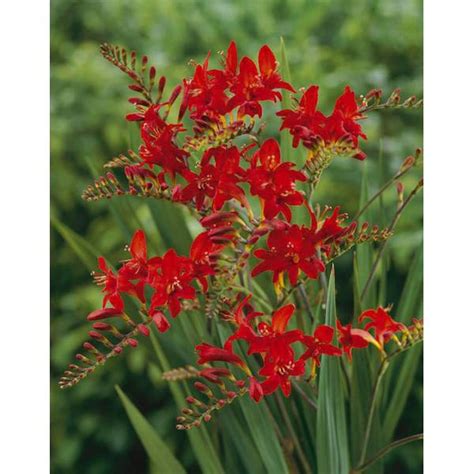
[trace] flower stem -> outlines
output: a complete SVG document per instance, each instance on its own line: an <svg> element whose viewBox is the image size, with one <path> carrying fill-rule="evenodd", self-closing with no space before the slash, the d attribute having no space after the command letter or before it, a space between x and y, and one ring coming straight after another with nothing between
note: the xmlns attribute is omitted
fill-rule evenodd
<svg viewBox="0 0 474 474"><path fill-rule="evenodd" d="M309 299L305 288L304 283L300 282L297 287L297 290L303 302L303 304L305 308L305 310L309 317L312 324L314 321L314 316L311 307Z"/></svg>
<svg viewBox="0 0 474 474"><path fill-rule="evenodd" d="M382 243L380 247L375 261L372 267L369 275L363 289L361 293L361 302L363 301L369 290L379 263L382 257L389 239L385 239ZM395 227L403 211L419 190L423 185L423 180L421 179L410 193L407 198L398 209L393 218L388 229L388 233L391 233Z"/></svg>
<svg viewBox="0 0 474 474"><path fill-rule="evenodd" d="M402 446L411 442L423 439L423 433L420 433L406 437L391 443L376 453L373 458L351 471L351 474L357 474L361 473L367 469L391 451L396 448Z"/></svg>
<svg viewBox="0 0 474 474"><path fill-rule="evenodd" d="M276 398L284 421L297 453L302 465L303 469L306 474L311 474L312 472L311 468L307 459L306 458L290 420L287 411L280 394L277 394Z"/></svg>
<svg viewBox="0 0 474 474"><path fill-rule="evenodd" d="M298 391L303 399L315 410L317 410L317 405L315 401L311 399L305 391L299 384L296 380L292 382L294 388Z"/></svg>
<svg viewBox="0 0 474 474"><path fill-rule="evenodd" d="M376 405L377 397L382 380L383 376L387 369L389 364L386 356L382 361L378 371L372 392L369 408L368 418L364 438L363 444L359 461L359 465L363 464L365 460L370 436L373 419L374 414Z"/></svg>
<svg viewBox="0 0 474 474"><path fill-rule="evenodd" d="M408 167L400 171L399 171L393 176L374 194L356 214L352 219L357 220L372 203L388 188L397 180L409 171L412 167Z"/></svg>

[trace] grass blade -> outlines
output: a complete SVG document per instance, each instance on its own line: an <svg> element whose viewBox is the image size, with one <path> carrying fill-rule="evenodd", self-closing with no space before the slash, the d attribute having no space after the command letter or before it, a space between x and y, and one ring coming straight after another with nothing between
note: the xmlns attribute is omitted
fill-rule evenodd
<svg viewBox="0 0 474 474"><path fill-rule="evenodd" d="M350 461L348 441L346 413L343 393L344 392L340 361L334 357L322 356L319 385L319 404L316 428L316 441L318 472L326 474L339 473L348 473L350 468ZM325 324L335 327L336 320L335 278L334 269L332 267L328 288Z"/></svg>
<svg viewBox="0 0 474 474"><path fill-rule="evenodd" d="M152 465L160 467L159 472L163 474L185 474L186 472L182 465L175 457L164 441L160 437L140 412L124 393L118 385L115 388L127 413L128 417L149 457Z"/></svg>
<svg viewBox="0 0 474 474"><path fill-rule="evenodd" d="M97 257L102 254L94 248L91 244L67 226L61 222L53 215L51 215L51 221L52 225L63 238L86 267L90 271L97 266Z"/></svg>

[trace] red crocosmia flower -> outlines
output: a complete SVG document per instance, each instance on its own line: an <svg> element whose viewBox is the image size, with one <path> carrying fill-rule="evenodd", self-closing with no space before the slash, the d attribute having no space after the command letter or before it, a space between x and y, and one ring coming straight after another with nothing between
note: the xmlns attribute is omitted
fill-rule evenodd
<svg viewBox="0 0 474 474"><path fill-rule="evenodd" d="M264 314L255 311L249 302L251 295L247 295L238 305L233 314L233 318L231 320L236 326L234 333L227 339L224 345L225 349L231 349L234 340L244 340L249 344L256 340L258 336L254 330L251 323L253 319ZM245 309L247 309L247 313L245 313Z"/></svg>
<svg viewBox="0 0 474 474"><path fill-rule="evenodd" d="M281 163L280 149L278 143L275 139L268 139L263 144L259 150L253 155L250 168L247 173L247 179L250 184L251 194L259 196L263 204L263 213L266 219L273 219L281 212L289 222L291 219L291 211L288 205L301 205L304 201L302 194L295 189L295 181L306 181L306 176L302 173L292 169L295 165L291 162L287 162Z"/></svg>
<svg viewBox="0 0 474 474"><path fill-rule="evenodd" d="M202 343L195 347L196 351L198 352L199 356L198 364L204 364L210 362L220 361L229 363L244 367L245 365L241 358L234 354L231 350L217 347L206 343Z"/></svg>
<svg viewBox="0 0 474 474"><path fill-rule="evenodd" d="M159 112L160 104L155 106L150 107L145 114L144 119L141 125L141 136L144 144L140 148L139 152L142 159L151 167L157 165L163 169L163 173L170 175L173 180L176 173L180 173L187 168L185 158L190 154L177 146L175 142L176 137L179 132L184 131L182 124L168 124L160 117Z"/></svg>
<svg viewBox="0 0 474 474"><path fill-rule="evenodd" d="M365 139L368 137L362 132L362 127L356 121L366 118L359 111L359 106L357 103L354 91L348 86L346 86L343 94L337 99L332 116L336 121L340 121L343 131L349 135L356 149L358 148L358 137ZM353 156L358 159L363 159L367 156L360 151Z"/></svg>
<svg viewBox="0 0 474 474"><path fill-rule="evenodd" d="M131 283L127 278L120 274L116 274L108 267L104 258L99 256L98 261L98 266L102 273L102 275L94 275L94 279L98 285L104 286L102 292L105 293L103 300L103 308L109 303L118 310L123 311L124 307L124 303L122 297L122 293L125 293L137 298L144 303L143 285L142 281L136 284Z"/></svg>
<svg viewBox="0 0 474 474"><path fill-rule="evenodd" d="M247 57L243 57L240 63L239 72L234 84L230 89L234 96L230 100L228 104L228 111L232 110L239 106L238 113L239 118L245 115L253 116L258 115L260 118L262 114L262 108L259 102L271 100L275 102L282 99L281 93L274 89L284 89L295 92L292 86L288 83L282 80L280 75L277 72L277 64L273 53L268 46L264 45L259 52L259 71L253 61Z"/></svg>
<svg viewBox="0 0 474 474"><path fill-rule="evenodd" d="M132 258L125 261L123 266L119 271L119 273L129 279L147 278L148 272L147 248L146 237L142 229L136 231L132 238L129 248L130 253Z"/></svg>
<svg viewBox="0 0 474 474"><path fill-rule="evenodd" d="M190 117L194 120L202 119L205 117L212 120L219 120L227 111L226 105L228 99L226 94L227 82L228 77L221 71L216 70L208 71L209 53L203 64L196 66L193 78L184 82L184 104L191 112ZM232 68L233 57L229 57L229 67Z"/></svg>
<svg viewBox="0 0 474 474"><path fill-rule="evenodd" d="M342 350L332 344L334 333L334 328L323 324L318 326L314 332L313 336L305 336L302 341L308 348L301 358L306 359L312 358L316 366L320 367L320 359L323 354L331 356L339 356L342 354Z"/></svg>
<svg viewBox="0 0 474 474"><path fill-rule="evenodd" d="M262 398L264 394L262 386L255 378L256 377L250 377L249 380L249 392L250 396L254 401L258 403Z"/></svg>
<svg viewBox="0 0 474 474"><path fill-rule="evenodd" d="M288 377L295 376L300 376L304 374L305 370L305 360L302 358L295 360L294 351L287 345L280 346L279 344L275 344L270 352L266 353L263 366L258 374L267 378L260 384L265 395L273 393L279 386L287 398L291 393L291 383Z"/></svg>
<svg viewBox="0 0 474 474"><path fill-rule="evenodd" d="M168 305L172 317L176 317L179 313L181 309L180 299L194 299L196 295L196 291L190 284L194 277L193 265L191 260L186 257L178 256L174 249L169 249L157 263L155 273L152 277L150 283L154 290L151 302L152 309Z"/></svg>
<svg viewBox="0 0 474 474"><path fill-rule="evenodd" d="M241 180L244 174L244 170L240 167L240 153L237 147L233 146L229 148L221 146L216 148L211 148L204 153L200 166L200 173L196 174L190 171L185 171L184 176L189 184L181 191L181 199L185 201L195 200L196 206L199 211L203 208L206 197L211 198L213 210L220 210L224 203L232 199L236 199L244 206L250 209L247 199L243 190L238 184ZM211 159L214 159L215 164L211 164Z"/></svg>
<svg viewBox="0 0 474 474"><path fill-rule="evenodd" d="M219 383L222 377L228 378L227 377L231 376L231 372L228 369L220 367L208 367L199 371L199 375L203 377L210 382L215 383Z"/></svg>
<svg viewBox="0 0 474 474"><path fill-rule="evenodd" d="M375 331L375 338L382 348L392 337L394 334L398 332L406 329L404 325L393 320L388 313L383 307L380 306L376 309L370 309L363 312L359 317L359 322L362 323L365 319L369 319L369 321L364 328L367 331L373 328Z"/></svg>
<svg viewBox="0 0 474 474"><path fill-rule="evenodd" d="M201 284L206 293L208 286L206 276L215 274L215 266L217 257L225 247L225 245L214 243L209 234L209 230L198 235L194 240L191 246L190 253L190 258L192 262L195 276Z"/></svg>
<svg viewBox="0 0 474 474"><path fill-rule="evenodd" d="M273 271L273 281L277 292L284 286L283 281L284 272L288 273L290 283L294 286L297 284L299 274L302 270L310 278L316 279L325 268L324 263L316 257L315 253L316 249L316 244L314 239L310 238L311 234L309 228L293 225L280 229L271 230L267 241L268 249L259 249L254 252L255 257L263 260L252 270L252 276L256 276L265 271Z"/></svg>
<svg viewBox="0 0 474 474"><path fill-rule="evenodd" d="M285 109L276 114L283 119L281 129L289 129L293 137L293 146L297 147L301 139L304 146L311 149L319 145L328 145L344 141L352 144L353 152L352 157L359 159L364 159L366 155L360 150L358 141L359 137L367 139L358 121L365 117L360 113L354 92L347 85L344 92L337 100L332 115L326 116L316 109L318 101L318 86L311 86L303 95L296 110Z"/></svg>
<svg viewBox="0 0 474 474"><path fill-rule="evenodd" d="M286 351L292 343L303 340L303 333L298 329L286 331L289 322L294 312L295 308L294 304L288 304L273 312L271 324L264 322L258 323L258 329L259 337L249 340L248 354L259 353L266 353L277 350Z"/></svg>
<svg viewBox="0 0 474 474"><path fill-rule="evenodd" d="M316 110L318 99L318 95L319 87L313 85L308 88L300 99L298 107L294 110L288 109L277 112L277 115L283 118L282 124L279 130L288 129L293 136L293 147L297 147L301 139L305 146L311 147L315 135L321 128L327 119L321 112Z"/></svg>
<svg viewBox="0 0 474 474"><path fill-rule="evenodd" d="M341 345L344 352L348 356L349 361L352 361L352 350L355 348L365 348L372 342L378 345L374 339L371 334L366 331L361 329L353 328L351 324L343 325L337 319L338 340Z"/></svg>
<svg viewBox="0 0 474 474"><path fill-rule="evenodd" d="M167 331L171 326L168 320L162 311L155 311L152 315L151 317L153 321L159 332L163 333Z"/></svg>

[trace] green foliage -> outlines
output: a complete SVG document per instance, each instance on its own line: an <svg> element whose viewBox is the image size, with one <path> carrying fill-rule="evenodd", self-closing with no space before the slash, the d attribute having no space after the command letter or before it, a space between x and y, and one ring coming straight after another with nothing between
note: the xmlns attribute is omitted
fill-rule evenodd
<svg viewBox="0 0 474 474"><path fill-rule="evenodd" d="M129 399L117 385L116 387L117 392L122 402L130 421L145 449L156 472L160 472L164 474L184 474L186 471L169 449L166 444L154 430L153 428Z"/></svg>
<svg viewBox="0 0 474 474"><path fill-rule="evenodd" d="M344 396L343 376L339 359L334 357L322 356L319 378L319 389L316 440L318 472L323 473L345 473L349 471L351 465L350 461L345 403ZM325 324L335 327L336 323L336 303L335 274L333 266L329 279L326 308Z"/></svg>

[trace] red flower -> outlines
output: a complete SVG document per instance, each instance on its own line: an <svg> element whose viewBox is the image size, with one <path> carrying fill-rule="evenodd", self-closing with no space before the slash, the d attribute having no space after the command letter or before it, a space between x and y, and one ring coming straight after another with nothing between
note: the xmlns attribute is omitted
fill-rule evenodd
<svg viewBox="0 0 474 474"><path fill-rule="evenodd" d="M297 147L301 139L305 147L312 149L316 146L325 146L343 141L351 143L352 149L352 157L363 160L366 156L359 148L358 138L367 139L358 121L365 117L360 112L354 93L350 87L346 86L344 92L337 100L332 114L327 117L316 109L318 101L318 86L311 86L303 95L296 110L282 110L276 114L283 118L281 129L289 129L293 137L293 146Z"/></svg>
<svg viewBox="0 0 474 474"><path fill-rule="evenodd" d="M316 110L318 99L318 93L319 87L313 85L308 88L300 99L298 107L294 110L287 109L277 112L277 115L283 118L282 124L279 130L288 129L293 136L293 147L297 147L301 139L304 145L308 147L312 146L316 131L320 130L327 118L321 112Z"/></svg>
<svg viewBox="0 0 474 474"><path fill-rule="evenodd" d="M365 319L371 320L365 325L364 329L367 331L372 328L375 330L375 339L377 340L381 347L383 347L385 342L388 342L394 334L405 329L404 325L393 320L388 313L383 307L380 306L376 309L370 309L363 312L358 319L360 323Z"/></svg>
<svg viewBox="0 0 474 474"><path fill-rule="evenodd" d="M228 349L232 348L233 340L244 340L250 345L258 336L251 324L252 320L256 317L261 315L264 313L255 312L249 301L252 295L247 295L238 305L233 314L233 318L231 320L236 326L234 333L226 340L224 347ZM243 311L247 309L247 314ZM249 354L251 353L249 349Z"/></svg>
<svg viewBox="0 0 474 474"><path fill-rule="evenodd" d="M196 65L193 79L184 82L184 96L182 108L188 108L191 112L190 117L195 120L206 118L216 121L227 112L227 99L226 91L228 79L225 74L217 70L208 71L209 53L202 65ZM228 73L231 73L233 57L232 44L231 42L230 55L228 55L229 67Z"/></svg>
<svg viewBox="0 0 474 474"><path fill-rule="evenodd" d="M259 337L249 340L249 347L248 354L259 353L261 354L277 350L284 350L294 342L303 340L303 333L298 329L286 331L289 322L294 312L295 308L294 304L288 304L273 312L271 324L264 322L258 323L258 331Z"/></svg>
<svg viewBox="0 0 474 474"><path fill-rule="evenodd" d="M144 119L141 125L141 136L144 143L140 148L140 156L150 167L157 165L163 169L163 173L170 175L174 179L176 173L182 173L187 167L185 159L189 154L184 150L178 147L175 142L176 137L179 132L184 131L182 124L168 124L160 117L159 112L161 105L157 105L149 108L145 114Z"/></svg>
<svg viewBox="0 0 474 474"><path fill-rule="evenodd" d="M213 210L220 210L225 202L232 199L236 199L244 206L250 208L243 190L238 184L245 173L240 166L240 153L237 147L233 146L228 148L221 146L220 147L208 149L204 154L200 166L200 173L196 174L190 171L185 171L184 176L189 184L180 192L180 199L186 201L194 200L196 204L197 209L200 210L204 207L206 197L210 198ZM214 159L215 164L211 164L211 159Z"/></svg>
<svg viewBox="0 0 474 474"><path fill-rule="evenodd" d="M302 358L295 360L294 351L288 346L280 347L277 343L265 357L263 367L258 374L267 378L260 384L265 395L273 393L279 386L284 394L287 398L291 393L291 383L288 377L295 376L300 376L304 374L305 370L305 360Z"/></svg>
<svg viewBox="0 0 474 474"><path fill-rule="evenodd" d="M353 144L355 149L358 149L358 137L365 139L367 139L366 135L362 132L362 127L357 122L365 117L359 112L359 107L356 100L354 91L348 86L346 86L342 95L336 101L333 113L331 117L333 121L337 122L341 128L349 137ZM354 156L354 157L362 160L367 156L359 150Z"/></svg>
<svg viewBox="0 0 474 474"><path fill-rule="evenodd" d="M264 394L264 392L262 386L255 378L256 377L250 377L249 380L249 394L252 399L256 402L258 403L262 398Z"/></svg>
<svg viewBox="0 0 474 474"><path fill-rule="evenodd" d="M119 273L129 279L146 278L148 274L147 246L145 233L141 229L136 231L132 238L129 248L130 252L132 258L124 262L124 264L119 271Z"/></svg>
<svg viewBox="0 0 474 474"><path fill-rule="evenodd" d="M259 102L264 101L271 100L275 102L282 99L282 94L274 89L284 89L295 92L292 86L288 83L282 80L280 75L277 72L277 63L274 55L269 46L265 45L260 49L259 56L259 71L253 61L247 57L243 57L240 63L240 70L238 75L234 84L230 89L234 96L230 100L228 104L228 111L232 110L239 106L238 113L239 118L245 115L253 116L258 115L260 118L262 114L262 108Z"/></svg>
<svg viewBox="0 0 474 474"><path fill-rule="evenodd" d="M168 320L162 311L155 311L152 315L151 317L153 321L159 332L163 333L167 331L170 327L170 324Z"/></svg>
<svg viewBox="0 0 474 474"><path fill-rule="evenodd" d="M204 364L209 362L220 361L229 363L244 367L245 365L241 358L234 354L231 350L217 347L206 343L202 343L194 347L199 354L198 364Z"/></svg>
<svg viewBox="0 0 474 474"><path fill-rule="evenodd" d="M288 275L291 285L296 286L301 270L311 278L316 279L321 271L325 269L324 263L315 256L315 242L310 237L309 229L295 225L291 225L281 229L276 229L271 231L267 240L268 250L264 249L259 249L254 252L255 256L263 260L252 270L252 276L256 276L265 271L273 271L273 282L277 291L284 286L283 279L284 272L288 273Z"/></svg>
<svg viewBox="0 0 474 474"><path fill-rule="evenodd" d="M217 257L225 247L225 245L214 243L209 231L207 231L198 235L194 240L191 246L190 252L190 256L193 266L194 274L201 284L206 293L208 286L206 276L215 274L215 266Z"/></svg>
<svg viewBox="0 0 474 474"><path fill-rule="evenodd" d="M342 325L338 319L337 322L338 340L341 345L344 352L347 356L350 362L352 359L352 350L355 348L365 348L369 346L369 342L375 342L372 336L367 331L360 329L352 328L352 324Z"/></svg>
<svg viewBox="0 0 474 474"><path fill-rule="evenodd" d="M320 367L320 357L324 354L331 356L339 356L342 354L342 350L332 344L334 333L334 328L323 324L318 326L314 332L313 336L306 336L303 338L303 342L308 348L301 358L305 359L312 358L316 366Z"/></svg>
<svg viewBox="0 0 474 474"><path fill-rule="evenodd" d="M154 290L151 302L151 308L153 309L168 305L172 317L176 317L179 313L181 309L180 299L194 299L196 295L196 291L190 284L194 277L193 266L190 258L178 256L174 249L170 249L164 254L163 258L158 260L156 271L152 277L150 283Z"/></svg>
<svg viewBox="0 0 474 474"><path fill-rule="evenodd" d="M123 311L124 307L124 303L122 298L122 294L125 293L137 298L144 303L143 285L142 281L136 284L131 283L127 278L120 274L116 274L108 267L104 258L99 256L98 261L98 265L103 274L101 275L94 275L94 279L98 285L104 286L102 292L105 293L103 300L103 305L104 309L108 302L115 308L120 311Z"/></svg>
<svg viewBox="0 0 474 474"><path fill-rule="evenodd" d="M304 201L302 194L295 189L295 181L306 181L306 176L302 173L292 169L295 165L291 162L287 162L281 163L280 150L278 143L275 139L268 139L263 144L259 150L252 156L251 166L247 173L247 179L251 187L251 194L259 196L263 203L263 213L266 219L273 219L281 212L289 222L291 219L291 211L288 205L301 205Z"/></svg>

